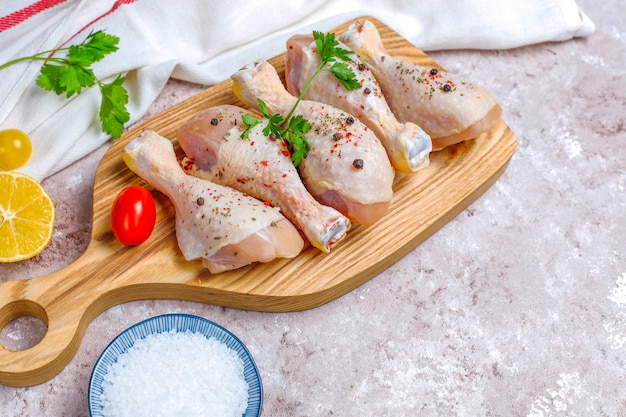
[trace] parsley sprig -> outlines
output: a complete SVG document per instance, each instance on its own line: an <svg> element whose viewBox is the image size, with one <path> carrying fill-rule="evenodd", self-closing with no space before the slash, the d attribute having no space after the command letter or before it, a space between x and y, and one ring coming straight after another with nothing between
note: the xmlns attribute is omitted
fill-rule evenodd
<svg viewBox="0 0 626 417"><path fill-rule="evenodd" d="M348 56L354 52L340 47L334 33L324 34L318 31L313 31L313 35L320 57L320 64L298 96L296 101L288 114L285 118L279 114L270 115L266 105L261 99L257 99L261 114L269 121L263 132L266 136L273 135L286 143L291 153L293 163L297 167L311 150L305 135L311 128L311 124L301 115L294 116L294 112L314 80L322 71L328 71L333 74L346 90L351 91L362 88L354 73L346 64L352 59ZM260 122L251 115L244 115L243 120L246 128L240 137L247 139L250 129Z"/></svg>
<svg viewBox="0 0 626 417"><path fill-rule="evenodd" d="M65 94L67 98L81 93L82 89L98 85L101 95L101 103L99 115L103 132L109 134L115 138L119 138L123 132L124 124L130 119L130 115L126 108L128 101L128 94L123 85L125 77L120 74L111 83L104 83L95 75L91 65L101 60L107 55L118 50L119 38L101 31L91 32L82 43L61 48L40 52L30 56L15 59L0 66L0 70L23 61L45 61L36 82L38 86L48 91L53 91L58 95ZM65 52L67 56L61 57L56 55L60 52Z"/></svg>
<svg viewBox="0 0 626 417"><path fill-rule="evenodd" d="M269 137L283 140L289 149L294 166L298 166L306 156L310 150L310 146L305 135L311 128L311 124L303 116L299 115L290 118L288 126L283 128L285 120L282 115L278 114L270 115L265 102L258 98L257 100L261 114L269 121L263 130L263 134ZM247 126L241 136L242 139L248 139L249 135L250 129L260 123L260 121L247 113L242 118L243 123Z"/></svg>

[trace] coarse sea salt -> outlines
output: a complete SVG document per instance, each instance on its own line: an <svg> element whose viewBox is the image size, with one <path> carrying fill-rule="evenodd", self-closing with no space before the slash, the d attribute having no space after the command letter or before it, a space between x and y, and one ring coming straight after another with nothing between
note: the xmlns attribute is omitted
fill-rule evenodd
<svg viewBox="0 0 626 417"><path fill-rule="evenodd" d="M161 416L174 417L180 416L189 417L240 417L246 412L248 397L248 385L243 376L244 364L236 352L217 339L188 331L181 332L173 331L153 334L138 340L109 367L103 381L101 399L103 417L157 417Z"/></svg>

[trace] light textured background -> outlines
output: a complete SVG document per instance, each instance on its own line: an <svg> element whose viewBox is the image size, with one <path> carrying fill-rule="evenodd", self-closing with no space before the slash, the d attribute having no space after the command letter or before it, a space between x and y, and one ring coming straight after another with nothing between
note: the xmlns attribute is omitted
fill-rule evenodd
<svg viewBox="0 0 626 417"><path fill-rule="evenodd" d="M77 354L65 370L49 382L29 388L0 387L0 416L87 416L87 390L91 370L100 353L116 335L134 322L163 313L183 312L199 315L225 326L244 341L255 358L264 382L264 416L529 416L626 416L626 3L620 0L578 2L598 27L590 38L502 51L452 51L430 54L438 63L485 86L502 104L505 120L518 137L519 145L506 172L482 197L406 257L364 285L329 304L304 312L276 314L243 311L183 301L146 301L123 304L102 313L89 327ZM0 282L43 275L71 263L84 251L89 241L93 177L107 146L43 182L57 204L58 218L53 243L41 254L28 262L0 266ZM201 90L200 86L171 81L151 109L148 117ZM35 332L29 323L22 321L6 327L0 335L3 345L18 347Z"/></svg>

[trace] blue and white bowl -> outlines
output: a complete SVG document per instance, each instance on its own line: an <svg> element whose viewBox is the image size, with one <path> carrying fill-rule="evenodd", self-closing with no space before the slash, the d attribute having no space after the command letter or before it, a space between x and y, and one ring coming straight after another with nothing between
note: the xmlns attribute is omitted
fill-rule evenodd
<svg viewBox="0 0 626 417"><path fill-rule="evenodd" d="M260 375L257 367L249 351L239 339L223 327L203 318L185 314L167 314L150 318L131 326L116 337L106 348L100 356L93 369L89 383L88 400L89 411L91 417L102 417L103 405L100 398L103 392L102 386L108 367L117 362L119 356L123 354L134 344L136 340L144 338L149 335L173 331L182 332L188 331L203 334L208 338L213 337L224 344L237 353L238 357L242 360L244 367L244 378L248 385L248 406L242 417L259 417L262 409L263 391Z"/></svg>

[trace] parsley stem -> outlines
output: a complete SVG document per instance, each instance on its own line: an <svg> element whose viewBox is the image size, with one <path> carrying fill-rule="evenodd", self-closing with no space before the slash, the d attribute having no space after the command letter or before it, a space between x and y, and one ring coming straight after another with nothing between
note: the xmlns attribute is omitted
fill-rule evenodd
<svg viewBox="0 0 626 417"><path fill-rule="evenodd" d="M323 61L318 67L316 71L313 75L307 82L305 86L300 93L294 105L291 109L287 116L281 124L280 126L281 128L288 124L288 123L296 109L299 104L307 91L310 87L313 81L317 76L317 75L323 71L325 66L327 62Z"/></svg>
<svg viewBox="0 0 626 417"><path fill-rule="evenodd" d="M22 57L8 62L4 64L0 65L0 70L1 70L17 63L29 60L32 60L32 57Z"/></svg>
<svg viewBox="0 0 626 417"><path fill-rule="evenodd" d="M55 58L51 56L41 56L44 55L48 55L56 51L53 50L49 51L45 51L31 56L21 57L5 63L0 66L0 70L21 62L28 61L48 61L60 63L67 63L68 61L62 58Z"/></svg>

